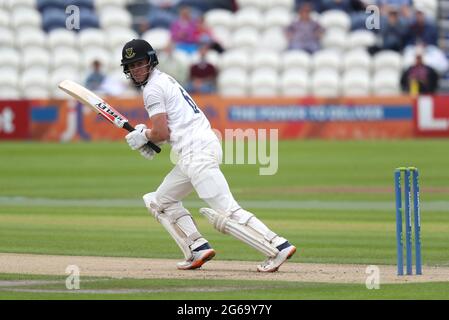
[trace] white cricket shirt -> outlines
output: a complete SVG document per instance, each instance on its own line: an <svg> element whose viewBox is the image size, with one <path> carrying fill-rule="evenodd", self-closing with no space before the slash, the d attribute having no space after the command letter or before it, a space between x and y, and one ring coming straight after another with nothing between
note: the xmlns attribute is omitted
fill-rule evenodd
<svg viewBox="0 0 449 320"><path fill-rule="evenodd" d="M211 128L209 121L190 96L180 84L170 76L155 68L151 74L146 85L143 90L143 94L144 104L150 118L155 115L161 113L166 113L170 132L170 139L168 142L176 153L181 156L196 150L214 141L218 141L217 137Z"/></svg>

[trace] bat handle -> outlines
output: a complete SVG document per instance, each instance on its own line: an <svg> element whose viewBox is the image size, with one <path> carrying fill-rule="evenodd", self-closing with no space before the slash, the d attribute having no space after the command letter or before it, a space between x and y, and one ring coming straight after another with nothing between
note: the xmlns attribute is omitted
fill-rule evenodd
<svg viewBox="0 0 449 320"><path fill-rule="evenodd" d="M152 142L150 141L148 141L146 145L153 149L156 153L160 153L161 152L161 148ZM135 130L136 129L127 122L125 122L123 126L123 128L130 132L131 132Z"/></svg>

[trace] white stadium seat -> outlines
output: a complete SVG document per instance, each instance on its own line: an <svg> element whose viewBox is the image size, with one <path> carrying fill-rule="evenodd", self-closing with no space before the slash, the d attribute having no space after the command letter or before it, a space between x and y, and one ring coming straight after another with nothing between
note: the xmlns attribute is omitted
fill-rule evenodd
<svg viewBox="0 0 449 320"><path fill-rule="evenodd" d="M15 45L15 38L14 33L11 29L2 27L0 27L0 46L1 48L6 47L14 47Z"/></svg>
<svg viewBox="0 0 449 320"><path fill-rule="evenodd" d="M19 89L15 87L4 86L0 86L0 100L16 100L21 98L21 95ZM0 77L1 79L1 75Z"/></svg>
<svg viewBox="0 0 449 320"><path fill-rule="evenodd" d="M28 47L27 49L22 51L22 70L26 70L30 68L37 67L41 67L47 69L49 68L50 64L50 56L47 50L42 48L43 47Z"/></svg>
<svg viewBox="0 0 449 320"><path fill-rule="evenodd" d="M10 7L9 5L10 9L15 9L16 7L20 7L36 8L36 0L11 0L9 1Z"/></svg>
<svg viewBox="0 0 449 320"><path fill-rule="evenodd" d="M75 69L68 67L62 67L64 68L59 68L53 71L50 75L48 83L48 87L50 94L53 98L61 98L65 99L69 96L65 93L57 87L60 82L66 79L72 80L77 82L83 84L85 79L81 77L79 71Z"/></svg>
<svg viewBox="0 0 449 320"><path fill-rule="evenodd" d="M343 74L342 81L342 91L344 96L369 96L371 93L371 81L369 72L361 70L349 70Z"/></svg>
<svg viewBox="0 0 449 320"><path fill-rule="evenodd" d="M397 71L385 69L384 70L378 71L374 75L372 84L373 90L374 95L383 96L393 95L397 95L401 93L400 84L400 73Z"/></svg>
<svg viewBox="0 0 449 320"><path fill-rule="evenodd" d="M250 76L250 92L251 96L256 97L275 97L279 95L279 76L275 69L267 68L260 68L253 71Z"/></svg>
<svg viewBox="0 0 449 320"><path fill-rule="evenodd" d="M256 51L252 54L251 59L251 64L253 69L262 68L270 68L276 70L280 69L280 56L277 52L268 50L264 50L262 51Z"/></svg>
<svg viewBox="0 0 449 320"><path fill-rule="evenodd" d="M365 71L370 72L371 69L372 59L370 55L366 50L362 49L354 49L356 50L347 51L343 57L343 61L344 69L347 70L360 69Z"/></svg>
<svg viewBox="0 0 449 320"><path fill-rule="evenodd" d="M309 71L311 64L311 57L309 53L305 51L299 50L290 50L283 53L281 59L284 71L285 70L293 69L297 68L302 69L306 71Z"/></svg>
<svg viewBox="0 0 449 320"><path fill-rule="evenodd" d="M217 82L218 84L219 93L224 96L244 97L248 95L248 90L249 78L247 74L244 69L234 68L226 69L219 73Z"/></svg>
<svg viewBox="0 0 449 320"><path fill-rule="evenodd" d="M204 21L207 26L211 28L215 28L222 27L229 29L233 28L235 23L234 16L230 11L223 9L214 9L207 11L204 15Z"/></svg>
<svg viewBox="0 0 449 320"><path fill-rule="evenodd" d="M171 41L171 35L169 30L161 28L154 28L145 32L142 36L142 38L149 42L155 50L161 50L167 47L168 45Z"/></svg>
<svg viewBox="0 0 449 320"><path fill-rule="evenodd" d="M238 28L248 27L261 28L262 26L263 21L263 17L260 11L260 10L257 9L253 7L247 7L249 8L244 8L237 11L234 15L234 19L235 27Z"/></svg>
<svg viewBox="0 0 449 320"><path fill-rule="evenodd" d="M274 7L283 7L289 10L293 11L295 6L295 0L271 0L271 6Z"/></svg>
<svg viewBox="0 0 449 320"><path fill-rule="evenodd" d="M103 29L107 29L111 27L123 27L130 28L132 24L132 16L125 8L115 7L109 8L103 9L99 12L99 21L100 25Z"/></svg>
<svg viewBox="0 0 449 320"><path fill-rule="evenodd" d="M219 68L220 62L220 54L214 50L208 50L208 52L206 54L206 61L214 66L214 67ZM198 63L200 60L200 55L198 51L196 51L191 55L188 63L189 65Z"/></svg>
<svg viewBox="0 0 449 320"><path fill-rule="evenodd" d="M275 4L276 0L261 0L263 1L259 1L258 7L261 11L265 11L276 6Z"/></svg>
<svg viewBox="0 0 449 320"><path fill-rule="evenodd" d="M0 27L7 28L11 27L10 26L10 16L9 12L5 10L0 7Z"/></svg>
<svg viewBox="0 0 449 320"><path fill-rule="evenodd" d="M433 19L437 18L438 1L436 0L413 0L413 7L422 11L429 17Z"/></svg>
<svg viewBox="0 0 449 320"><path fill-rule="evenodd" d="M51 60L53 70L54 69L67 66L67 67L71 67L75 69L79 68L81 64L81 60L79 51L75 49L67 47L59 47L52 51L52 55Z"/></svg>
<svg viewBox="0 0 449 320"><path fill-rule="evenodd" d="M375 45L377 41L376 39L376 35L371 31L367 30L357 30L353 31L348 34L347 45L347 49L367 48Z"/></svg>
<svg viewBox="0 0 449 320"><path fill-rule="evenodd" d="M17 46L24 51L28 47L41 47L46 48L48 43L47 34L43 30L36 28L27 26L17 30L16 35Z"/></svg>
<svg viewBox="0 0 449 320"><path fill-rule="evenodd" d="M29 26L39 28L42 26L42 18L40 13L36 9L29 7L17 7L12 10L11 15L11 23L12 27L17 28L15 29L25 26Z"/></svg>
<svg viewBox="0 0 449 320"><path fill-rule="evenodd" d="M283 72L281 76L281 95L288 97L303 97L309 95L309 82L310 82L308 73L303 69L291 69Z"/></svg>
<svg viewBox="0 0 449 320"><path fill-rule="evenodd" d="M319 97L330 97L334 98L340 96L340 78L338 72L334 69L330 69L324 68L326 69L322 69L316 70L312 76L312 92L314 96Z"/></svg>
<svg viewBox="0 0 449 320"><path fill-rule="evenodd" d="M251 63L249 54L247 51L235 49L236 50L232 50L226 51L222 54L220 61L220 67L221 69L225 69L238 68L246 70L250 68L250 63Z"/></svg>
<svg viewBox="0 0 449 320"><path fill-rule="evenodd" d="M123 47L128 41L139 38L138 34L132 29L128 28L118 27L113 27L115 28L110 28L106 30L107 41L106 43L107 47L111 49L119 47Z"/></svg>
<svg viewBox="0 0 449 320"><path fill-rule="evenodd" d="M20 68L21 63L20 54L17 50L11 47L1 47L0 50L0 68L3 67L9 66L17 69Z"/></svg>
<svg viewBox="0 0 449 320"><path fill-rule="evenodd" d="M59 47L71 47L71 48L75 47L78 39L77 40L77 35L75 32L62 28L57 28L59 29L52 30L48 35L48 44L49 48L53 50Z"/></svg>
<svg viewBox="0 0 449 320"><path fill-rule="evenodd" d="M20 82L19 86L23 97L28 98L48 98L49 94L48 85L48 73L45 69L35 68L30 68L32 69L25 70L22 74L20 78Z"/></svg>
<svg viewBox="0 0 449 320"><path fill-rule="evenodd" d="M49 88L41 87L29 87L29 88L23 91L21 91L21 96L26 99L48 99L51 97L50 92L48 89Z"/></svg>
<svg viewBox="0 0 449 320"><path fill-rule="evenodd" d="M222 26L216 26L218 27L213 27L211 30L214 37L223 47L223 48L228 49L230 48L232 39L232 35L230 29L226 27Z"/></svg>
<svg viewBox="0 0 449 320"><path fill-rule="evenodd" d="M17 68L7 66L4 66L0 67L0 87L10 88L14 89L18 87L19 79L19 72Z"/></svg>
<svg viewBox="0 0 449 320"><path fill-rule="evenodd" d="M383 50L374 55L373 60L373 69L377 71L384 69L392 69L397 71L401 69L402 65L401 59L401 55L398 53L394 51L390 50Z"/></svg>
<svg viewBox="0 0 449 320"><path fill-rule="evenodd" d="M80 49L81 50L85 50L86 48L95 47L105 47L107 39L106 40L106 35L104 31L100 29L90 28L82 30L81 30L78 36L78 45Z"/></svg>
<svg viewBox="0 0 449 320"><path fill-rule="evenodd" d="M321 50L316 52L312 55L312 64L315 70L321 68L328 68L335 69L337 72L340 68L341 64L341 56L337 51L329 49L325 50Z"/></svg>
<svg viewBox="0 0 449 320"><path fill-rule="evenodd" d="M288 42L285 34L283 29L279 27L273 27L263 31L261 35L258 47L261 48L278 51L280 52L285 50L288 46Z"/></svg>
<svg viewBox="0 0 449 320"><path fill-rule="evenodd" d="M98 11L104 10L106 8L113 7L117 7L122 8L127 4L128 0L94 0L95 7L97 10Z"/></svg>
<svg viewBox="0 0 449 320"><path fill-rule="evenodd" d="M319 22L321 26L325 29L341 29L341 30L346 32L350 29L351 23L351 21L349 15L345 12L341 10L326 10L328 11L323 12L319 18Z"/></svg>
<svg viewBox="0 0 449 320"><path fill-rule="evenodd" d="M262 9L266 6L263 4L264 0L236 0L237 5L239 9L240 10L246 8L257 8ZM266 1L271 1L269 0L268 0Z"/></svg>
<svg viewBox="0 0 449 320"><path fill-rule="evenodd" d="M336 29L330 28L325 31L325 32L321 39L321 44L322 48L327 49L334 49L338 50L343 51L346 49L347 43L347 33L341 29L337 28Z"/></svg>
<svg viewBox="0 0 449 320"><path fill-rule="evenodd" d="M244 49L251 49L256 47L260 42L260 35L256 28L252 27L244 27L242 28L236 29L232 35L231 43L231 47L233 48Z"/></svg>
<svg viewBox="0 0 449 320"><path fill-rule="evenodd" d="M293 20L293 16L292 11L288 10L287 8L281 7L273 7L275 8L270 9L265 12L263 21L264 23L264 27L267 28L276 27L280 27L284 28L288 26Z"/></svg>

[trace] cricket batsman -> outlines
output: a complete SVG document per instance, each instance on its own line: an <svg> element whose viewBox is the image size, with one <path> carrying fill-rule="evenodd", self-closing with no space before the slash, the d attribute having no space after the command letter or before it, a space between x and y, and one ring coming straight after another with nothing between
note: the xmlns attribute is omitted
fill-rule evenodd
<svg viewBox="0 0 449 320"><path fill-rule="evenodd" d="M144 104L152 124L152 128L148 129L145 124L136 125L136 130L126 135L126 140L132 150L137 150L145 159L152 160L155 154L146 144L149 140L159 145L168 142L178 158L176 165L167 175L156 191L145 194L143 200L149 211L162 225L175 241L183 253L185 260L177 264L177 268L181 270L197 269L216 255L215 251L199 231L190 212L183 207L182 200L194 190L211 208L200 208L200 213L206 217L218 231L231 235L262 253L268 258L256 267L259 272L274 272L296 252L296 248L285 239L272 231L252 213L245 210L238 204L231 193L227 182L219 167L222 157L222 148L219 140L211 128L209 121L184 88L173 78L157 69L158 61L156 53L147 41L140 39L135 39L126 43L122 51L121 65L126 76L138 87L142 88Z"/></svg>

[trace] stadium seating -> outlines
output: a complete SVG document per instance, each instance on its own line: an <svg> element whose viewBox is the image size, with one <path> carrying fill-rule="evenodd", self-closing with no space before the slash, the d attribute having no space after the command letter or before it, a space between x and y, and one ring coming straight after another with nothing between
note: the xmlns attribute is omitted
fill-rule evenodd
<svg viewBox="0 0 449 320"><path fill-rule="evenodd" d="M286 28L293 20L293 15L292 11L284 7L274 7L272 8L267 10L264 15L263 20L264 26L265 28L276 27Z"/></svg>
<svg viewBox="0 0 449 320"><path fill-rule="evenodd" d="M370 75L368 71L359 69L352 69L345 72L342 78L342 94L346 96L356 97L357 96L369 96L371 93L371 84Z"/></svg>
<svg viewBox="0 0 449 320"><path fill-rule="evenodd" d="M17 69L20 68L21 63L19 51L15 49L12 47L1 47L0 50L0 68L8 66L13 67Z"/></svg>
<svg viewBox="0 0 449 320"><path fill-rule="evenodd" d="M329 28L331 29L327 29L321 40L321 44L322 48L327 49L333 49L341 51L345 51L347 44L347 33L341 29L339 28L335 28L337 29Z"/></svg>
<svg viewBox="0 0 449 320"><path fill-rule="evenodd" d="M49 49L54 50L61 47L67 47L72 48L76 47L78 39L77 38L75 34L75 33L63 28L59 28L59 29L52 30L48 35L48 45Z"/></svg>
<svg viewBox="0 0 449 320"><path fill-rule="evenodd" d="M373 59L373 66L374 68L377 72L385 70L393 70L397 72L401 69L402 65L401 59L401 55L398 53L394 51L388 50L383 50L376 54Z"/></svg>
<svg viewBox="0 0 449 320"><path fill-rule="evenodd" d="M257 29L262 27L263 25L262 13L257 9L253 7L248 7L237 11L237 12L234 16L234 24L235 28L252 27L256 28Z"/></svg>
<svg viewBox="0 0 449 320"><path fill-rule="evenodd" d="M255 51L251 58L251 65L253 69L264 68L270 68L275 70L279 70L281 59L280 61L280 56L277 52L268 50L263 50L265 51Z"/></svg>
<svg viewBox="0 0 449 320"><path fill-rule="evenodd" d="M334 50L329 49L327 50L322 50L318 51L312 55L312 63L314 70L317 70L323 68L333 69L338 72L340 70L341 62L340 53Z"/></svg>
<svg viewBox="0 0 449 320"><path fill-rule="evenodd" d="M8 11L5 10L0 7L0 28L9 28L11 21L10 15Z"/></svg>
<svg viewBox="0 0 449 320"><path fill-rule="evenodd" d="M301 97L309 95L310 85L310 81L308 73L303 69L299 69L291 68L293 69L288 69L282 73L280 83L281 81L281 95L288 97Z"/></svg>
<svg viewBox="0 0 449 320"><path fill-rule="evenodd" d="M171 36L169 31L165 29L161 28L155 28L147 31L142 35L142 39L144 39L148 41L152 46L155 50L161 50L167 47L167 46L171 41Z"/></svg>
<svg viewBox="0 0 449 320"><path fill-rule="evenodd" d="M2 27L0 27L0 47L3 48L13 48L15 45L15 38L14 33L11 29Z"/></svg>
<svg viewBox="0 0 449 320"><path fill-rule="evenodd" d="M345 54L343 58L343 62L344 70L348 71L356 69L357 70L363 70L369 72L371 71L372 61L371 57L367 51L363 49L353 49L355 50L347 51Z"/></svg>
<svg viewBox="0 0 449 320"><path fill-rule="evenodd" d="M347 39L347 49L349 50L361 48L367 48L376 44L376 37L374 33L370 31L366 30L356 30L354 31L349 33Z"/></svg>
<svg viewBox="0 0 449 320"><path fill-rule="evenodd" d="M47 47L47 34L40 29L29 26L26 26L16 30L16 46L21 50L25 50L29 47L43 47L43 48Z"/></svg>
<svg viewBox="0 0 449 320"><path fill-rule="evenodd" d="M46 32L50 32L52 30L60 28L65 28L66 24L66 18L65 11L66 10L57 8L51 7L45 9L42 14L43 19L42 24L43 24L43 28Z"/></svg>
<svg viewBox="0 0 449 320"><path fill-rule="evenodd" d="M248 52L240 49L236 49L234 50L229 50L223 53L221 57L219 67L224 70L237 67L244 70L248 70L250 67L250 56Z"/></svg>
<svg viewBox="0 0 449 320"><path fill-rule="evenodd" d="M38 67L48 69L50 65L50 56L47 50L41 47L27 47L27 49L22 51L21 64L22 62L22 70L26 71L27 70L34 67Z"/></svg>
<svg viewBox="0 0 449 320"><path fill-rule="evenodd" d="M80 32L78 36L78 45L80 50L84 50L82 49L92 47L97 47L104 48L106 45L106 36L104 31L99 29L93 28L89 28L81 31Z"/></svg>
<svg viewBox="0 0 449 320"><path fill-rule="evenodd" d="M235 30L231 37L231 48L236 48L250 50L260 44L260 34L258 30L254 27L246 26L247 27L242 27Z"/></svg>
<svg viewBox="0 0 449 320"><path fill-rule="evenodd" d="M258 68L253 71L250 76L250 95L256 97L275 97L279 95L279 78L278 74L275 69L264 67L266 68Z"/></svg>
<svg viewBox="0 0 449 320"><path fill-rule="evenodd" d="M21 76L19 85L20 91L25 98L29 98L33 99L38 98L50 98L50 93L48 87L48 73L46 69L36 68L31 68L24 71Z"/></svg>
<svg viewBox="0 0 449 320"><path fill-rule="evenodd" d="M248 74L243 69L237 68L229 68L231 69L226 69L221 72L218 77L218 83L219 91L223 96L227 96L242 97L248 96L249 92L248 88L249 80Z"/></svg>
<svg viewBox="0 0 449 320"><path fill-rule="evenodd" d="M284 32L280 27L271 27L273 28L269 28L262 32L260 36L260 38L258 46L265 49L278 51L279 52L283 51L287 48L288 44L288 43L285 37Z"/></svg>
<svg viewBox="0 0 449 320"><path fill-rule="evenodd" d="M320 68L315 71L312 77L312 95L319 97L323 97L334 98L340 96L340 78L339 74L335 69L331 68Z"/></svg>
<svg viewBox="0 0 449 320"><path fill-rule="evenodd" d="M31 7L15 7L11 13L11 26L16 29L26 26L38 28L42 27L42 18L39 12L35 9Z"/></svg>
<svg viewBox="0 0 449 320"><path fill-rule="evenodd" d="M71 67L78 70L81 65L81 59L79 53L76 49L68 47L59 47L52 51L51 62L51 67L54 69L60 68L66 66Z"/></svg>
<svg viewBox="0 0 449 320"><path fill-rule="evenodd" d="M383 96L395 95L400 94L399 75L397 71L393 70L384 69L376 72L373 79L373 91L374 95Z"/></svg>
<svg viewBox="0 0 449 320"><path fill-rule="evenodd" d="M284 29L296 18L295 0L236 0L239 10L234 12L213 6L216 1L204 3L194 0L181 2L194 5L194 15L203 12L205 24L210 28L215 38L226 51L221 54L211 50L205 58L219 69L218 92L226 96L268 96L276 94L284 96L295 96L318 95L332 97L343 95L359 96L366 94L400 94L399 79L402 70L412 62L410 54L382 50L372 57L366 50L377 42L375 33L367 29L351 30L351 15L340 10L330 10L312 13L312 18L320 23L324 29L321 45L322 49L312 54L297 50L287 50L288 43ZM12 73L12 81L6 86L11 94L3 86L0 93L6 96L46 97L60 94L51 85L65 71L74 72L74 77L82 81L90 69L94 59L102 61L104 71L119 81L126 81L119 66L123 44L133 38L137 38L142 31L137 29L139 19L148 19L150 5L146 2L131 0L16 0L0 6L0 67L3 71ZM150 42L158 52L172 42L168 24L154 25L150 24L150 28L140 36ZM65 28L67 15L65 11L68 5L76 5L80 10L80 30L69 30ZM435 0L413 0L413 5L423 10L431 17L437 17L439 3ZM174 54L180 57L188 66L199 61L199 54L194 51L190 53L176 50ZM34 80L46 70L48 82L42 86L35 85ZM25 84L30 86L30 92L22 91ZM440 68L437 72L444 73L445 68ZM135 94L136 90L129 90L129 94Z"/></svg>
<svg viewBox="0 0 449 320"><path fill-rule="evenodd" d="M287 51L282 54L282 58L281 59L283 67L284 70L297 69L301 69L307 72L308 72L311 67L311 58L310 54L304 51L296 50L290 50L292 51Z"/></svg>

